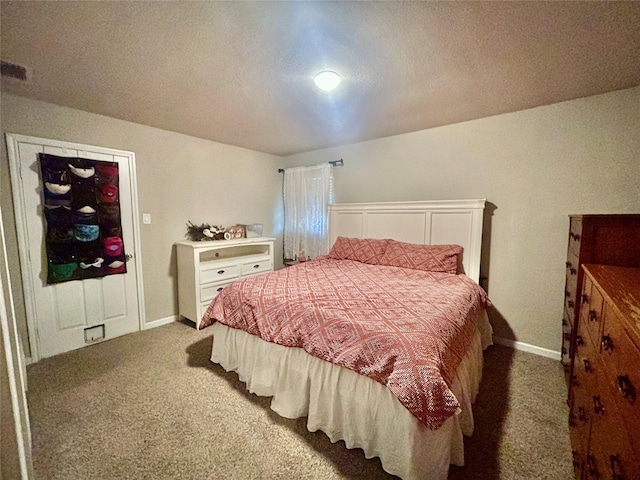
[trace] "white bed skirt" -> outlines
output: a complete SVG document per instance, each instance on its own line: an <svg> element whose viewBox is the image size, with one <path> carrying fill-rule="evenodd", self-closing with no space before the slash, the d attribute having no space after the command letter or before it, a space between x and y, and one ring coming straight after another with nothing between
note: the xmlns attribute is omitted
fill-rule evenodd
<svg viewBox="0 0 640 480"><path fill-rule="evenodd" d="M380 457L384 470L405 479L438 480L447 478L449 464L464 466L463 435L472 435L474 426L472 412L472 404L478 392L482 371L483 350L491 344L492 332L486 312L482 313L473 343L459 367L451 389L461 405L461 410L435 431L428 429L399 402L385 386L369 378L309 355L302 349L281 346L264 341L243 331L230 328L217 322L212 325L213 335L212 361L221 365L226 371L235 371L251 393L273 397L271 407L279 415L292 419L307 416L307 429L312 432L320 430L326 433L332 442L343 440L348 448L361 448L367 458Z"/></svg>

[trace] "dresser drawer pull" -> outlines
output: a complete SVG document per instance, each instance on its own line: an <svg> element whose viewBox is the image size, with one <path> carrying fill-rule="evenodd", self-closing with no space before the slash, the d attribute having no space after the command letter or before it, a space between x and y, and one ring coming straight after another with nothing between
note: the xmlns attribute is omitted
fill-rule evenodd
<svg viewBox="0 0 640 480"><path fill-rule="evenodd" d="M562 321L562 326L567 326L568 324L566 320L566 319L563 318Z"/></svg>
<svg viewBox="0 0 640 480"><path fill-rule="evenodd" d="M578 406L578 418L581 422L585 423L588 421L584 407L580 406L579 408Z"/></svg>
<svg viewBox="0 0 640 480"><path fill-rule="evenodd" d="M594 413L602 415L604 415L605 411L605 409L603 405L599 395L595 395L597 396L593 396Z"/></svg>
<svg viewBox="0 0 640 480"><path fill-rule="evenodd" d="M221 275L225 273L225 270L220 270L216 273L220 275Z"/></svg>
<svg viewBox="0 0 640 480"><path fill-rule="evenodd" d="M613 351L614 349L614 345L613 341L610 336L607 335L603 335L601 341L602 349L606 351Z"/></svg>
<svg viewBox="0 0 640 480"><path fill-rule="evenodd" d="M566 268L570 268L572 267L572 263L568 261L566 262L565 263Z"/></svg>
<svg viewBox="0 0 640 480"><path fill-rule="evenodd" d="M580 240L580 234L575 233L571 232L570 235L570 237L574 239L576 241Z"/></svg>
<svg viewBox="0 0 640 480"><path fill-rule="evenodd" d="M579 385L578 379L577 375L572 375L571 378L571 382L573 387L578 387Z"/></svg>
<svg viewBox="0 0 640 480"><path fill-rule="evenodd" d="M581 299L582 299L582 303L584 304L589 302L589 298L586 294L582 294Z"/></svg>
<svg viewBox="0 0 640 480"><path fill-rule="evenodd" d="M617 455L610 455L610 464L612 476L612 480L626 480L623 472L622 463L620 459Z"/></svg>
<svg viewBox="0 0 640 480"><path fill-rule="evenodd" d="M223 287L219 287L216 291L218 292L222 291Z"/></svg>
<svg viewBox="0 0 640 480"><path fill-rule="evenodd" d="M566 341L570 341L571 339L571 333L569 332L564 332L563 335L563 340Z"/></svg>
<svg viewBox="0 0 640 480"><path fill-rule="evenodd" d="M597 321L597 312L594 310L589 310L589 312L588 316L590 321Z"/></svg>
<svg viewBox="0 0 640 480"><path fill-rule="evenodd" d="M585 344L585 343L581 335L577 335L576 338L576 345L579 346L584 346Z"/></svg>
<svg viewBox="0 0 640 480"><path fill-rule="evenodd" d="M570 300L567 303L568 307L570 308L574 308L574 301Z"/></svg>
<svg viewBox="0 0 640 480"><path fill-rule="evenodd" d="M565 290L565 298L569 298L571 295L571 293L567 290Z"/></svg>
<svg viewBox="0 0 640 480"><path fill-rule="evenodd" d="M584 359L583 361L584 365L584 369L586 373L590 373L592 372L592 368L589 360L588 359Z"/></svg>
<svg viewBox="0 0 640 480"><path fill-rule="evenodd" d="M619 389L623 396L625 398L631 401L631 403L634 403L636 399L636 392L635 388L628 375L620 375L617 377Z"/></svg>
<svg viewBox="0 0 640 480"><path fill-rule="evenodd" d="M597 464L595 456L591 454L587 454L587 469L590 476L595 478L599 478L600 476L597 466Z"/></svg>
<svg viewBox="0 0 640 480"><path fill-rule="evenodd" d="M256 264L252 267L254 268L258 268L261 266L258 264Z"/></svg>
<svg viewBox="0 0 640 480"><path fill-rule="evenodd" d="M577 269L572 267L571 269L570 267L570 274L572 275L576 275L577 273Z"/></svg>

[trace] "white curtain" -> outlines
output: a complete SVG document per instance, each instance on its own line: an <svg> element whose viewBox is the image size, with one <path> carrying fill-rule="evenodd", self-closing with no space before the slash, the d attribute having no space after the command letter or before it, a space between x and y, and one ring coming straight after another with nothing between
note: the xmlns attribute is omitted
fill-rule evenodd
<svg viewBox="0 0 640 480"><path fill-rule="evenodd" d="M300 167L284 169L284 206L285 216L284 239L284 255L286 259L296 259L299 251L303 250L308 258L313 259L328 252L328 205L332 202L333 176L332 165L327 163L310 167Z"/></svg>

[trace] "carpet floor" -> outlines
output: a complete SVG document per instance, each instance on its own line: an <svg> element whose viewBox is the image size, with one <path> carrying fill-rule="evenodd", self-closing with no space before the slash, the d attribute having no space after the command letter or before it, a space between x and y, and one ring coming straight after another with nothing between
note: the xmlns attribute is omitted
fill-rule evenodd
<svg viewBox="0 0 640 480"><path fill-rule="evenodd" d="M228 373L209 360L212 336L208 330L196 331L191 325L177 322L162 327L131 334L41 361L28 367L28 401L32 428L34 468L37 480L178 479L396 479L383 470L377 458L366 460L361 449L347 449L342 441L332 444L323 432L308 433L304 419L292 420L281 418L269 408L270 399L249 394L235 373ZM476 430L472 438L465 438L466 467L451 467L449 479L573 479L567 422L566 387L560 362L499 346L491 346L485 353L485 367L480 392L475 405Z"/></svg>

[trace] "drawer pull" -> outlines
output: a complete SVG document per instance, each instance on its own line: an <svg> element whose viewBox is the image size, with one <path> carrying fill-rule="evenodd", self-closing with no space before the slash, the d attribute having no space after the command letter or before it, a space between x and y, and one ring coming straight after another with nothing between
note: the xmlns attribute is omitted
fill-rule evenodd
<svg viewBox="0 0 640 480"><path fill-rule="evenodd" d="M589 312L588 317L590 321L597 321L597 312L594 310L589 310Z"/></svg>
<svg viewBox="0 0 640 480"><path fill-rule="evenodd" d="M624 480L625 478L623 471L621 459L616 455L610 455L610 464L612 476L612 480Z"/></svg>
<svg viewBox="0 0 640 480"><path fill-rule="evenodd" d="M571 293L567 290L565 290L565 298L569 298L571 295Z"/></svg>
<svg viewBox="0 0 640 480"><path fill-rule="evenodd" d="M221 275L225 273L225 270L220 270L216 273L220 275Z"/></svg>
<svg viewBox="0 0 640 480"><path fill-rule="evenodd" d="M586 373L590 373L592 372L592 368L589 360L588 359L584 359L583 361L584 365L584 369Z"/></svg>
<svg viewBox="0 0 640 480"><path fill-rule="evenodd" d="M633 404L636 399L636 392L635 388L628 375L620 375L617 377L619 389L622 394L624 398L629 399Z"/></svg>
<svg viewBox="0 0 640 480"><path fill-rule="evenodd" d="M588 421L584 407L580 406L579 408L578 406L578 418L581 422L585 423Z"/></svg>
<svg viewBox="0 0 640 480"><path fill-rule="evenodd" d="M570 268L572 267L572 263L568 261L566 262L565 263L566 268Z"/></svg>
<svg viewBox="0 0 640 480"><path fill-rule="evenodd" d="M602 349L606 351L613 351L614 349L614 345L613 341L609 335L603 335L601 341Z"/></svg>
<svg viewBox="0 0 640 480"><path fill-rule="evenodd" d="M582 303L584 304L589 302L589 298L586 294L582 294L581 299L582 299Z"/></svg>
<svg viewBox="0 0 640 480"><path fill-rule="evenodd" d="M593 396L594 413L602 415L604 415L605 411L605 409L602 403L601 399L599 395L595 395L597 396Z"/></svg>
<svg viewBox="0 0 640 480"><path fill-rule="evenodd" d="M574 233L573 232L572 236L575 241L579 241L580 239L580 234Z"/></svg>
<svg viewBox="0 0 640 480"><path fill-rule="evenodd" d="M219 287L217 290L217 292L219 292L223 290L223 287Z"/></svg>
<svg viewBox="0 0 640 480"><path fill-rule="evenodd" d="M563 335L563 340L566 341L570 341L571 339L571 333L569 332L564 332Z"/></svg>
<svg viewBox="0 0 640 480"><path fill-rule="evenodd" d="M574 308L574 301L570 300L567 303L568 307L570 308Z"/></svg>
<svg viewBox="0 0 640 480"><path fill-rule="evenodd" d="M563 318L562 321L562 326L566 326L568 325L567 320Z"/></svg>
<svg viewBox="0 0 640 480"><path fill-rule="evenodd" d="M579 346L584 346L585 344L583 339L581 335L577 335L576 338L576 345Z"/></svg>
<svg viewBox="0 0 640 480"><path fill-rule="evenodd" d="M600 476L597 466L597 464L595 456L591 454L587 454L587 466L588 472L591 477L599 478Z"/></svg>
<svg viewBox="0 0 640 480"><path fill-rule="evenodd" d="M576 275L577 273L577 269L572 267L571 269L570 267L570 274L572 275Z"/></svg>
<svg viewBox="0 0 640 480"><path fill-rule="evenodd" d="M571 382L573 387L578 387L579 385L579 384L578 380L577 375L572 375L571 378Z"/></svg>
<svg viewBox="0 0 640 480"><path fill-rule="evenodd" d="M252 267L255 269L259 268L261 266L258 264L256 264Z"/></svg>

